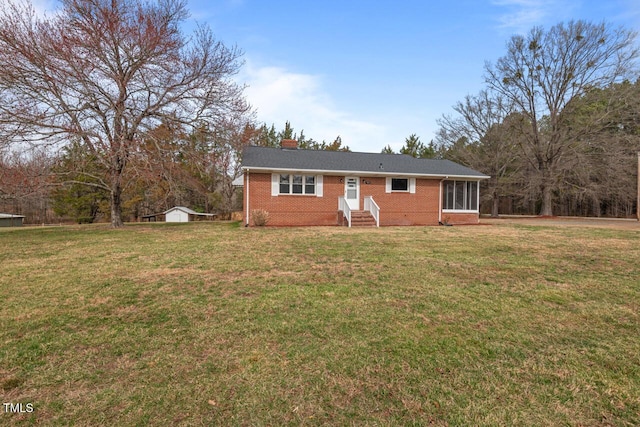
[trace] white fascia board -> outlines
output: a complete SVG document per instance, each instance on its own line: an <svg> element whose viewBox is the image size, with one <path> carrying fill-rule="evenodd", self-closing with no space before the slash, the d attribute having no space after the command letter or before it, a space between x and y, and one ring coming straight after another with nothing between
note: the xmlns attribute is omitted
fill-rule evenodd
<svg viewBox="0 0 640 427"><path fill-rule="evenodd" d="M340 170L303 169L279 168L251 167L242 167L242 170L255 172L272 173L279 173L283 172L292 173L296 172L317 175L356 176L365 177L387 177L391 176L398 177L416 177L442 179L454 179L477 180L488 179L491 177L484 175L480 176L470 175L457 175L435 174L401 173L403 172L378 172L362 171Z"/></svg>

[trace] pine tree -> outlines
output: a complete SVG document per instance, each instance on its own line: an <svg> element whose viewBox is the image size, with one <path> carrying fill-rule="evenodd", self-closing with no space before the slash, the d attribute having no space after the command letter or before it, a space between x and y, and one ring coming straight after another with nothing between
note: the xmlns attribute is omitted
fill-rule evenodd
<svg viewBox="0 0 640 427"><path fill-rule="evenodd" d="M395 154L395 153L391 147L392 146L388 145L384 147L381 152L383 154Z"/></svg>
<svg viewBox="0 0 640 427"><path fill-rule="evenodd" d="M436 153L435 147L433 141L427 146L424 145L416 134L412 134L407 138L405 140L405 144L400 150L400 154L404 154L409 155L416 158L434 158Z"/></svg>

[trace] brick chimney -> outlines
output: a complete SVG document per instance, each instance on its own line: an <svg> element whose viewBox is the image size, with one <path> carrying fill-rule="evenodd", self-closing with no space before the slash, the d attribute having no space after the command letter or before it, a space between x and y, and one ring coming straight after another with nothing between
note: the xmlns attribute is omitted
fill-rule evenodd
<svg viewBox="0 0 640 427"><path fill-rule="evenodd" d="M284 149L297 149L298 147L298 141L293 139L283 139L281 142L281 148Z"/></svg>

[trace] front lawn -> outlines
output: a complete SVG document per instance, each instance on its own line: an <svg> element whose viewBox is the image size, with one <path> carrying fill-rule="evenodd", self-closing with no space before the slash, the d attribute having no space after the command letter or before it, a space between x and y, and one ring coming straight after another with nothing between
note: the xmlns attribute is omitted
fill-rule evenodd
<svg viewBox="0 0 640 427"><path fill-rule="evenodd" d="M640 425L640 231L503 225L460 227L416 227L369 229L325 228L241 228L237 224L193 223L184 225L136 224L115 231L99 225L0 230L0 384L3 401L14 405L0 412L0 424L51 425L528 425ZM17 404L31 404L34 412L17 411Z"/></svg>

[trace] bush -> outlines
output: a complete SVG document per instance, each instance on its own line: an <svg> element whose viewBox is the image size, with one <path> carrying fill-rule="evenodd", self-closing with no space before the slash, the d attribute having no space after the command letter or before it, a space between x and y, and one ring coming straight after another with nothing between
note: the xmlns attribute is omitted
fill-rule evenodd
<svg viewBox="0 0 640 427"><path fill-rule="evenodd" d="M253 223L256 226L266 226L268 222L269 218L269 214L266 210L260 209L256 209L252 211L252 215Z"/></svg>

